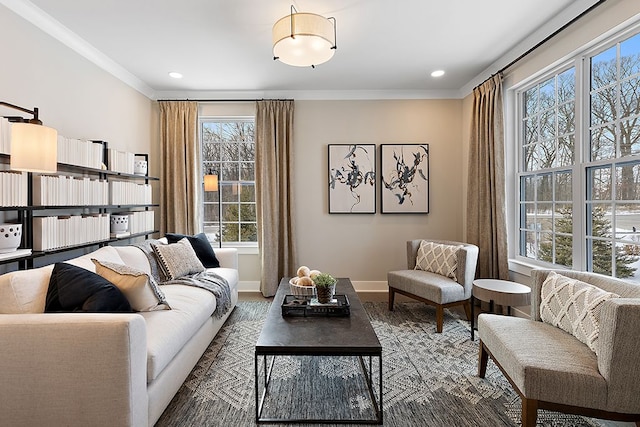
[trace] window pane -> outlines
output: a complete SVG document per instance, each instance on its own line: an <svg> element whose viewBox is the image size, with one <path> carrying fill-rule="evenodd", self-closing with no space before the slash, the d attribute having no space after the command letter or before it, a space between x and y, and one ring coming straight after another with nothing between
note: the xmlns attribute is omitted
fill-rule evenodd
<svg viewBox="0 0 640 427"><path fill-rule="evenodd" d="M524 112L525 118L534 114L538 111L538 104L537 87L533 87L525 92L524 97L524 104L525 104Z"/></svg>
<svg viewBox="0 0 640 427"><path fill-rule="evenodd" d="M539 203L537 213L537 228L538 230L550 232L553 231L552 224L552 218L553 204L549 203Z"/></svg>
<svg viewBox="0 0 640 427"><path fill-rule="evenodd" d="M572 258L573 260L573 239L571 235L557 235L555 239L554 263L560 265L568 267L572 267L573 265Z"/></svg>
<svg viewBox="0 0 640 427"><path fill-rule="evenodd" d="M616 200L640 200L640 165L636 164L626 164L628 165L623 165L616 168Z"/></svg>
<svg viewBox="0 0 640 427"><path fill-rule="evenodd" d="M574 164L575 158L574 160L575 145L574 141L575 139L574 135L570 135L558 139L558 143L556 157L556 162L555 166L559 167L570 166Z"/></svg>
<svg viewBox="0 0 640 427"><path fill-rule="evenodd" d="M616 46L615 46L591 58L591 88L596 89L604 86L614 81L615 81L617 72L616 67Z"/></svg>
<svg viewBox="0 0 640 427"><path fill-rule="evenodd" d="M572 177L571 172L561 172L556 174L555 179L556 186L555 189L555 201L572 201Z"/></svg>
<svg viewBox="0 0 640 427"><path fill-rule="evenodd" d="M575 98L575 69L572 67L558 76L558 101L561 103L574 100Z"/></svg>
<svg viewBox="0 0 640 427"><path fill-rule="evenodd" d="M621 78L626 78L636 74L640 73L640 33L624 41L620 45L620 53L621 57L620 64L621 71L620 69Z"/></svg>
<svg viewBox="0 0 640 427"><path fill-rule="evenodd" d="M640 114L640 78L636 77L621 83L621 106L620 117L624 118Z"/></svg>
<svg viewBox="0 0 640 427"><path fill-rule="evenodd" d="M252 183L244 183L242 184L241 185L241 201L244 202L254 202L256 201L255 194L255 185Z"/></svg>
<svg viewBox="0 0 640 427"><path fill-rule="evenodd" d="M609 87L597 92L591 93L591 125L594 126L611 122L616 118L616 91L614 87Z"/></svg>
<svg viewBox="0 0 640 427"><path fill-rule="evenodd" d="M553 164L555 157L555 140L547 140L534 145L533 159L535 170L551 167Z"/></svg>
<svg viewBox="0 0 640 427"><path fill-rule="evenodd" d="M222 181L239 181L239 163L224 163L224 166L222 166L222 171L221 173Z"/></svg>
<svg viewBox="0 0 640 427"><path fill-rule="evenodd" d="M526 232L525 235L526 242L525 249L525 256L531 258L536 259L538 251L538 245L536 235L538 234L535 232Z"/></svg>
<svg viewBox="0 0 640 427"><path fill-rule="evenodd" d="M621 156L640 154L640 118L636 116L633 120L623 121L620 124L621 135L620 142Z"/></svg>
<svg viewBox="0 0 640 427"><path fill-rule="evenodd" d="M612 183L611 170L609 166L604 168L589 168L587 171L589 182L589 187L588 200L611 200Z"/></svg>
<svg viewBox="0 0 640 427"><path fill-rule="evenodd" d="M540 109L547 109L553 107L555 104L555 89L554 78L552 78L540 84Z"/></svg>
<svg viewBox="0 0 640 427"><path fill-rule="evenodd" d="M549 173L547 174L540 175L538 182L537 193L537 201L553 201L553 181L552 174Z"/></svg>
<svg viewBox="0 0 640 427"><path fill-rule="evenodd" d="M540 120L540 139L548 139L556 137L556 118L555 111L551 110L548 110L541 115Z"/></svg>
<svg viewBox="0 0 640 427"><path fill-rule="evenodd" d="M572 204L557 204L554 214L554 231L558 233L573 234L573 219Z"/></svg>
<svg viewBox="0 0 640 427"><path fill-rule="evenodd" d="M240 144L239 145L239 159L243 161L249 161L253 162L255 158L255 144L251 143L242 143Z"/></svg>
<svg viewBox="0 0 640 427"><path fill-rule="evenodd" d="M232 221L239 222L239 212L237 204L230 204L222 203L222 218L223 222L234 222Z"/></svg>
<svg viewBox="0 0 640 427"><path fill-rule="evenodd" d="M253 242L257 241L257 228L256 224L241 224L241 230L240 242Z"/></svg>
<svg viewBox="0 0 640 427"><path fill-rule="evenodd" d="M256 214L256 205L254 204L241 204L240 207L240 221L243 222L255 222L257 221Z"/></svg>
<svg viewBox="0 0 640 427"><path fill-rule="evenodd" d="M525 212L525 220L524 227L529 230L535 230L537 229L536 224L536 219L535 215L536 211L535 206L534 204L528 204L524 206Z"/></svg>
<svg viewBox="0 0 640 427"><path fill-rule="evenodd" d="M240 164L240 180L243 181L255 181L255 165L252 161L252 163L244 163L244 162Z"/></svg>
<svg viewBox="0 0 640 427"><path fill-rule="evenodd" d="M537 142L539 138L538 133L538 118L537 116L533 117L524 121L525 137L525 144L529 144Z"/></svg>
<svg viewBox="0 0 640 427"><path fill-rule="evenodd" d="M616 238L624 240L635 241L640 245L640 205L637 203L630 203L628 204L620 204L616 205Z"/></svg>
<svg viewBox="0 0 640 427"><path fill-rule="evenodd" d="M531 144L523 147L524 160L524 170L529 171L533 171L538 169L538 164L536 160L535 153L535 144Z"/></svg>
<svg viewBox="0 0 640 427"><path fill-rule="evenodd" d="M211 222L217 222L218 220L219 211L217 203L215 204L205 204L204 207L204 221Z"/></svg>
<svg viewBox="0 0 640 427"><path fill-rule="evenodd" d="M615 277L624 279L629 278L633 278L638 268L638 263L639 257L633 253L637 250L637 246L633 245L628 245L621 243L616 243L615 248Z"/></svg>
<svg viewBox="0 0 640 427"><path fill-rule="evenodd" d="M575 103L566 103L560 105L558 109L558 134L561 135L573 133L575 132Z"/></svg>
<svg viewBox="0 0 640 427"><path fill-rule="evenodd" d="M596 237L611 237L612 228L611 223L611 206L607 204L595 204L590 207L589 218L587 234Z"/></svg>
<svg viewBox="0 0 640 427"><path fill-rule="evenodd" d="M612 125L604 127L596 128L591 131L591 159L595 161L596 160L609 159L615 157L615 129Z"/></svg>

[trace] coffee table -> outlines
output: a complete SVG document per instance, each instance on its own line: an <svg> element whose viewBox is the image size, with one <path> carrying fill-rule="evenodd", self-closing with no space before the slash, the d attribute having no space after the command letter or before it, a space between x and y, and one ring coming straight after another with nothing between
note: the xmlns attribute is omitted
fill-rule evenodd
<svg viewBox="0 0 640 427"><path fill-rule="evenodd" d="M350 301L350 317L304 317L282 316L281 305L285 295L290 294L288 278L282 278L255 347L255 383L256 423L320 423L343 424L383 424L382 393L382 347L365 311L349 279L339 277L336 288L336 294L345 294ZM299 419L262 417L263 406L269 391L269 383L276 356L358 356L360 366L366 382L374 413L372 418L364 419ZM376 397L372 373L372 358L377 358L379 383ZM263 368L263 375L258 374L261 361Z"/></svg>

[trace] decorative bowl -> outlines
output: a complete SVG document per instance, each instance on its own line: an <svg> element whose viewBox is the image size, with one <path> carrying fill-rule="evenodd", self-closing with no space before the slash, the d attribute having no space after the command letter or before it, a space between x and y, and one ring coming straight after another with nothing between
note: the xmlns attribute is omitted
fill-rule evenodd
<svg viewBox="0 0 640 427"><path fill-rule="evenodd" d="M297 296L314 297L316 294L316 286L300 286L294 283L293 282L293 277L289 282L291 294Z"/></svg>
<svg viewBox="0 0 640 427"><path fill-rule="evenodd" d="M0 253L7 253L14 252L20 246L22 233L22 224L0 224Z"/></svg>
<svg viewBox="0 0 640 427"><path fill-rule="evenodd" d="M134 174L139 175L146 175L147 173L148 165L146 160L137 160L139 161L134 161Z"/></svg>
<svg viewBox="0 0 640 427"><path fill-rule="evenodd" d="M112 214L110 218L110 229L111 233L123 233L127 231L128 227L129 219L129 215L124 214Z"/></svg>

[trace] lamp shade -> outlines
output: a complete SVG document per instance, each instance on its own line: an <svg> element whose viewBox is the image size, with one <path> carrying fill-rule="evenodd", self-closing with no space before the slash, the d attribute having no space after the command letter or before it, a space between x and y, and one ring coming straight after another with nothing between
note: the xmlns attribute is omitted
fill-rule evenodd
<svg viewBox="0 0 640 427"><path fill-rule="evenodd" d="M55 129L40 125L28 123L13 123L11 127L11 141L10 168L14 170L35 172L50 173L57 171L57 132Z"/></svg>
<svg viewBox="0 0 640 427"><path fill-rule="evenodd" d="M273 53L275 58L289 65L303 67L321 64L332 58L335 50L335 28L331 20L319 15L310 13L293 13L280 19L274 24L272 33L273 39Z"/></svg>
<svg viewBox="0 0 640 427"><path fill-rule="evenodd" d="M218 176L216 175L205 175L204 178L204 191L218 191Z"/></svg>

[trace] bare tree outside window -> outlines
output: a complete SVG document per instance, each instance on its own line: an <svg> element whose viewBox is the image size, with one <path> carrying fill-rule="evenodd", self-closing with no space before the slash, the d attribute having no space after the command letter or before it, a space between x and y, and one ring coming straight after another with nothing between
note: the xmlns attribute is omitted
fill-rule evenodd
<svg viewBox="0 0 640 427"><path fill-rule="evenodd" d="M220 192L214 191L204 192L204 231L217 241L221 239L223 244L244 244L257 242L257 229L255 183L255 157L254 124L253 118L232 119L200 119L200 131L203 174L216 174L219 178ZM221 230L219 221L221 217Z"/></svg>

